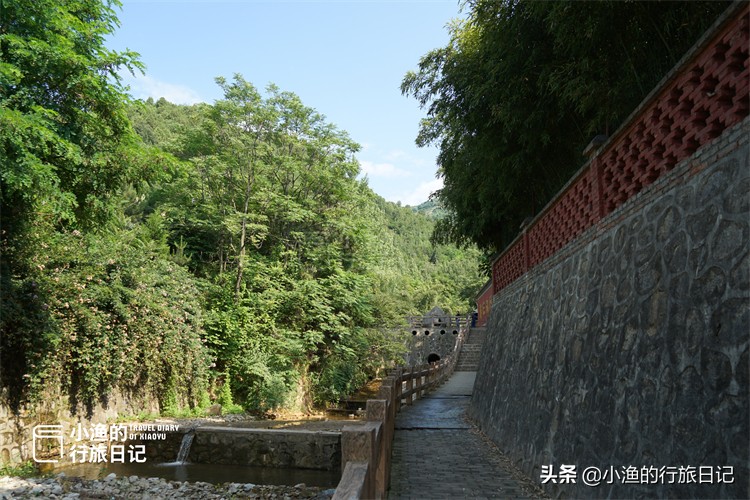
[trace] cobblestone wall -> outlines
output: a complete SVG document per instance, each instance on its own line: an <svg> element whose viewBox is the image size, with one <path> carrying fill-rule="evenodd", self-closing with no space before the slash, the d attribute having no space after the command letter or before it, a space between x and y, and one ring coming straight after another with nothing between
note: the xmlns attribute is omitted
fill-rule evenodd
<svg viewBox="0 0 750 500"><path fill-rule="evenodd" d="M457 326L425 326L427 327L414 328L408 329L408 351L405 357L406 366L426 364L431 361L430 356L437 356L441 359L443 359L453 352L460 328Z"/></svg>
<svg viewBox="0 0 750 500"><path fill-rule="evenodd" d="M750 167L748 139L750 124L747 118L606 217L553 257L495 295L470 412L481 428L530 476L539 482L542 465L576 465L579 475L575 484L548 483L543 486L551 495L578 497L750 498L748 464L750 293ZM623 485L619 480L593 488L582 484L580 474L588 465L602 468L705 466L733 467L734 484L687 484Z"/></svg>
<svg viewBox="0 0 750 500"><path fill-rule="evenodd" d="M75 414L71 413L68 396L48 397L35 407L24 407L15 415L7 405L0 404L0 464L18 464L32 459L34 455L33 444L33 428L38 425L62 425L67 432L79 423L87 428L95 424L105 424L121 415L134 415L141 412L158 412L158 403L154 400L146 400L145 397L131 398L117 392L109 397L106 405L98 404L91 408L91 414L80 403ZM37 450L42 457L41 450Z"/></svg>

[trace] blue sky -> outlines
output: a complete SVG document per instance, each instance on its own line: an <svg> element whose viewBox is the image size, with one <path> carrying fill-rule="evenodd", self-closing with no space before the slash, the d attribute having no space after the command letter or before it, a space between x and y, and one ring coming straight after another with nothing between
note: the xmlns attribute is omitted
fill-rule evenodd
<svg viewBox="0 0 750 500"><path fill-rule="evenodd" d="M417 148L414 143L421 118L425 116L415 99L401 95L400 84L405 72L416 69L420 57L432 49L445 46L450 38L445 25L460 15L459 0L342 0L274 1L240 0L228 1L124 0L119 16L121 26L107 42L108 47L117 50L128 48L139 53L147 68L145 77L125 78L135 98L160 97L179 103L211 102L222 97L214 78L219 76L230 78L238 72L260 89L271 83L299 95L305 105L316 109L363 147L357 156L373 190L388 200L414 205L424 202L441 184L435 176L436 148Z"/></svg>

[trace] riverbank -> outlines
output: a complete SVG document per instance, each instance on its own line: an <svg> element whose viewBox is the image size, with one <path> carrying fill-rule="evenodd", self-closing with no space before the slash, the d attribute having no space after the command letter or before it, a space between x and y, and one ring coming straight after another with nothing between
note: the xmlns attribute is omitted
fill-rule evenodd
<svg viewBox="0 0 750 500"><path fill-rule="evenodd" d="M178 499L198 500L209 499L293 499L300 498L322 500L328 500L333 496L334 490L308 486L301 484L294 486L277 486L234 483L226 483L218 485L202 482L168 481L160 478L118 477L113 474L99 480L90 480L67 476L63 473L50 478L36 478L0 477L0 500L13 499L41 498L67 500L80 499Z"/></svg>

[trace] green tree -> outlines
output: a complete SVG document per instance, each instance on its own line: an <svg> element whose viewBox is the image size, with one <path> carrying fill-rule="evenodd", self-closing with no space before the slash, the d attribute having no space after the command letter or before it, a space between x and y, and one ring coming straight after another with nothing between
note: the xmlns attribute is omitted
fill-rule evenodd
<svg viewBox="0 0 750 500"><path fill-rule="evenodd" d="M436 143L439 147L438 164L445 186L436 194L450 214L439 222L435 234L437 241L472 242L489 251L501 250L515 235L522 221L540 210L581 164L580 153L594 134L612 132L726 6L724 2L624 2L612 1L581 3L474 0L467 3L468 19L450 25L451 40L446 47L435 49L421 58L418 71L406 74L401 91L416 98L427 111L416 142L421 145Z"/></svg>
<svg viewBox="0 0 750 500"><path fill-rule="evenodd" d="M55 223L81 223L100 217L107 212L106 198L128 178L127 150L133 138L125 111L125 96L118 84L117 70L122 67L133 69L141 67L132 52L115 53L104 47L104 38L118 25L112 6L119 3L84 0L75 2L4 0L0 5L0 160L2 166L0 199L5 240L15 237L32 218L45 218Z"/></svg>
<svg viewBox="0 0 750 500"><path fill-rule="evenodd" d="M331 350L349 351L349 344L360 342L357 330L372 323L367 288L366 265L366 221L359 215L358 206L364 203L365 187L356 177L359 170L353 155L358 146L293 94L269 85L264 96L251 84L238 75L231 82L218 78L226 97L205 110L196 127L186 128L175 155L188 161L166 196L166 206L172 229L171 242L182 241L192 263L216 284L208 300L209 344L217 355L219 369L227 369L233 378L231 387L249 407L266 408L278 405L301 382L306 401L315 401L317 374L326 370L325 359ZM230 272L234 300L228 301L226 295Z"/></svg>
<svg viewBox="0 0 750 500"><path fill-rule="evenodd" d="M160 170L174 162L153 148L145 147L133 132L126 113L127 97L119 83L118 68L141 69L135 53L109 51L103 41L118 24L114 9L121 4L94 0L56 1L1 0L0 5L0 384L13 408L28 399L68 392L72 406L81 401L90 408L97 399L105 400L115 386L132 392L134 397L146 395L160 399L163 404L196 402L205 388L208 360L201 341L202 319L195 279L169 259L163 222L159 213L125 215L123 205L130 195L139 196L138 186L127 186L134 180L159 180ZM170 401L161 400L164 393L170 394Z"/></svg>
<svg viewBox="0 0 750 500"><path fill-rule="evenodd" d="M229 373L232 397L248 409L264 411L280 406L306 407L338 399L397 361L401 343L384 328L402 324L406 315L422 313L436 304L461 313L474 306L464 289L482 284L477 271L478 252L430 243L434 220L380 199L357 177L359 168L353 154L359 146L296 96L270 85L263 94L239 75L230 82L220 79L226 97L212 106L177 106L164 102L137 102L131 110L135 128L177 157L167 182L155 183L138 206L146 226L155 213L163 213L174 260L182 261L206 282L204 299L206 340L216 362L215 374ZM241 276L238 270L243 217L246 223L247 236ZM253 179L245 212L247 176L252 166Z"/></svg>
<svg viewBox="0 0 750 500"><path fill-rule="evenodd" d="M121 154L129 132L121 90L108 80L120 66L138 67L133 53L114 53L105 49L103 39L116 25L116 18L110 6L97 1L63 3L43 0L39 2L4 0L0 3L0 295L3 313L0 319L0 351L3 383L18 382L26 370L24 353L30 346L15 333L14 318L39 316L23 309L28 305L12 301L21 293L20 284L34 268L42 265L39 253L50 230L62 226L75 227L101 218L109 212L106 199L120 184L127 173Z"/></svg>

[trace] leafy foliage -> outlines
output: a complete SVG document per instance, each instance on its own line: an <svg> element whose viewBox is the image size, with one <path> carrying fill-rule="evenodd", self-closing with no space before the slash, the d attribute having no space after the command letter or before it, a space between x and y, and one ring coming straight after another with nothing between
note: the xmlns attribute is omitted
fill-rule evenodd
<svg viewBox="0 0 750 500"><path fill-rule="evenodd" d="M157 396L170 387L183 403L197 399L196 391L205 390L207 380L205 348L201 345L201 310L193 277L171 262L158 219L153 217L140 225L123 214L120 203L128 180L157 178L155 171L165 160L156 152L140 145L126 114L126 96L116 83L118 67L139 68L135 54L108 52L102 42L118 23L111 5L92 0L69 2L5 0L0 5L0 145L0 307L0 379L10 403L16 408L29 397L40 398L61 388L66 390L74 407L79 400L89 406L107 396L115 386Z"/></svg>
<svg viewBox="0 0 750 500"><path fill-rule="evenodd" d="M119 67L140 68L132 52L118 53L106 50L103 45L103 38L112 31L117 21L111 6L95 0L61 3L53 1L4 0L0 6L2 25L0 31L0 162L3 166L1 199L5 234L16 236L22 229L22 223L40 212L55 222L80 222L100 218L107 209L105 198L127 178L130 166L122 161L130 144L129 124L125 112L125 97L120 88L110 83Z"/></svg>
<svg viewBox="0 0 750 500"><path fill-rule="evenodd" d="M21 477L25 478L30 477L38 477L40 473L35 463L31 461L27 461L17 465L12 465L0 464L0 477L5 476Z"/></svg>
<svg viewBox="0 0 750 500"><path fill-rule="evenodd" d="M434 197L424 202L417 206L412 208L415 212L424 214L431 218L438 220L446 217L448 213Z"/></svg>
<svg viewBox="0 0 750 500"><path fill-rule="evenodd" d="M151 397L167 404L163 397L171 393L182 405L195 403L207 389L207 354L200 338L202 331L202 309L194 279L188 272L170 260L165 248L152 238L147 225L128 230L115 228L87 236L79 231L46 233L39 252L31 258L31 266L23 277L11 280L2 297L3 319L0 352L3 356L3 383L15 390L11 394L16 406L28 390L38 398L57 383L69 394L73 408L80 400L90 407L95 401L105 401L112 389L117 387L130 393Z"/></svg>
<svg viewBox="0 0 750 500"><path fill-rule="evenodd" d="M357 178L358 166L352 155L359 147L292 94L269 85L265 96L238 75L230 82L218 78L226 99L200 109L161 102L138 103L130 110L135 130L165 130L162 143L154 143L184 160L169 183L151 190L144 209L164 211L169 224L169 245L185 256L188 268L211 283L205 294L207 344L215 357L216 370L229 372L233 397L249 410L265 411L281 406L310 407L340 398L398 359L402 343L381 328L402 323L405 315L423 312L438 304L453 310L472 308L473 294L482 281L477 272L478 252L431 244L429 237L435 221L380 199Z"/></svg>
<svg viewBox="0 0 750 500"><path fill-rule="evenodd" d="M447 309L467 310L479 284L477 251L430 243L434 220L381 200L358 177L357 144L293 94L269 85L264 94L238 74L231 81L217 78L225 97L211 105L179 106L163 100L130 103L118 82L117 68L140 69L135 53L107 51L102 42L118 23L113 10L120 3L85 0L71 2L0 0L0 263L0 394L15 408L28 401L39 403L64 391L75 410L81 402L88 410L118 390L144 402L158 400L163 415L193 415L213 399L229 410L267 411L283 406L304 409L339 399L399 360L403 346L391 327L438 304Z"/></svg>
<svg viewBox="0 0 750 500"><path fill-rule="evenodd" d="M628 2L610 1L581 3L475 0L468 2L468 19L450 25L451 43L422 56L418 71L406 74L401 91L416 98L427 111L416 142L421 145L435 142L440 148L438 160L445 186L436 195L450 214L439 221L436 234L438 241L465 244L472 241L487 251L500 251L515 235L521 222L541 209L580 165L581 151L595 134L611 132L636 106L727 5L721 2Z"/></svg>

